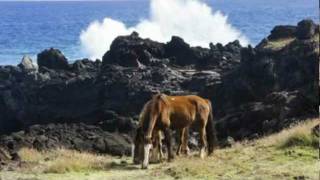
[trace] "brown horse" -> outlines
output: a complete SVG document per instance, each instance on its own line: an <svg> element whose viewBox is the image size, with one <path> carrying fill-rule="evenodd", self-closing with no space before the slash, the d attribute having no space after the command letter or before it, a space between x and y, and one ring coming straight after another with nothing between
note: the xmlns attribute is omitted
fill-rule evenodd
<svg viewBox="0 0 320 180"><path fill-rule="evenodd" d="M216 140L216 132L214 126L212 114L212 109L210 101L194 95L184 96L168 96L164 94L158 94L153 96L151 100L146 103L141 113L140 112L139 125L134 142L135 143L134 154L134 162L136 163L140 160L135 157L143 157L142 168L147 168L149 161L149 154L152 144L157 147L157 135L160 131L164 132L165 140L168 151L168 160L171 161L174 157L172 152L171 133L171 129L181 129L181 143L179 146L178 151L187 149L187 130L190 125L197 123L199 128L200 138L200 157L204 158L205 149L208 147L208 152L210 155L213 151Z"/></svg>
<svg viewBox="0 0 320 180"><path fill-rule="evenodd" d="M144 105L144 106L140 114L139 120L140 120L139 128L137 129L137 133L135 137L133 146L132 147L132 152L133 160L134 164L139 164L141 160L142 157L143 159L143 144L142 146L143 139L143 135L141 130L143 119L145 119L146 112L149 110L145 109L150 107L151 100ZM162 145L162 141L164 137L162 131L158 130L154 130L153 132L152 139L152 152L150 158L150 162L161 162L163 157ZM190 128L183 128L183 129L179 131L180 141L176 154L178 155L183 154L189 155L190 149L189 151L188 144L188 129Z"/></svg>

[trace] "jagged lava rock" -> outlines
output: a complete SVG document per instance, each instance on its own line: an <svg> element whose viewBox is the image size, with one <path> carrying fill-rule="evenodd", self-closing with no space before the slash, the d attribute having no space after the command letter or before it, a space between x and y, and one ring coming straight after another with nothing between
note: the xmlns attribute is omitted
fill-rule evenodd
<svg viewBox="0 0 320 180"><path fill-rule="evenodd" d="M66 58L61 52L60 50L52 48L42 51L37 57L37 61L40 68L43 67L45 67L51 69L60 69L65 70L69 68L68 62Z"/></svg>
<svg viewBox="0 0 320 180"><path fill-rule="evenodd" d="M162 58L164 53L163 50L163 44L147 39L141 39L135 31L129 36L120 36L115 39L111 45L109 50L103 57L103 64L116 64L127 67L139 67L143 65L150 65L152 62L152 58Z"/></svg>
<svg viewBox="0 0 320 180"><path fill-rule="evenodd" d="M269 40L273 40L277 39L286 38L295 37L295 35L297 31L297 27L296 26L284 25L286 26L281 25L279 26L274 27L272 31L271 30L271 34L268 37Z"/></svg>
<svg viewBox="0 0 320 180"><path fill-rule="evenodd" d="M116 133L112 133L102 130L99 126L87 125L82 123L64 124L51 124L53 123L45 125L35 125L31 126L25 130L14 133L9 136L2 136L0 139L0 145L5 148L9 152L16 152L22 147L27 147L42 150L57 148L76 149L74 150L102 153L107 153L113 155L130 155L131 151L131 143L130 139L127 135L123 135Z"/></svg>
<svg viewBox="0 0 320 180"><path fill-rule="evenodd" d="M298 23L296 35L298 36L296 37L303 40L304 39L309 39L314 35L316 30L316 26L313 21L309 19L310 20L303 20Z"/></svg>

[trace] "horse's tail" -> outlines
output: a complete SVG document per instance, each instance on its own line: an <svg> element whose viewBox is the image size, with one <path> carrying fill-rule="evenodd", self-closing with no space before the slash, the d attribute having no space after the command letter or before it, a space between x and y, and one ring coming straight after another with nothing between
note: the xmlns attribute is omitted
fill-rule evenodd
<svg viewBox="0 0 320 180"><path fill-rule="evenodd" d="M210 110L208 120L206 127L206 133L208 145L208 153L209 155L213 153L214 149L217 145L218 141L217 139L216 132L215 124L213 118L212 106L210 100L207 100Z"/></svg>

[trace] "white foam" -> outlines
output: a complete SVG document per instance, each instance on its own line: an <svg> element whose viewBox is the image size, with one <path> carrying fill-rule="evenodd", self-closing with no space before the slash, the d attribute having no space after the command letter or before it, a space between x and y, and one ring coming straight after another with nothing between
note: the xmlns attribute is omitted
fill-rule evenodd
<svg viewBox="0 0 320 180"><path fill-rule="evenodd" d="M82 48L85 54L94 59L102 57L104 53L108 50L113 40L118 36L131 34L132 31L137 31L142 38L150 38L157 41L166 42L170 40L172 35L180 36L188 43L193 46L199 46L208 47L209 43L220 43L225 44L238 39L242 45L246 45L249 43L248 39L244 36L228 22L228 18L219 11L213 11L210 7L200 0L151 0L150 5L150 14L148 18L140 21L138 24L132 27L128 27L122 22L114 20L110 18L105 18L102 22L96 21L91 23L86 29L81 32L80 39Z"/></svg>

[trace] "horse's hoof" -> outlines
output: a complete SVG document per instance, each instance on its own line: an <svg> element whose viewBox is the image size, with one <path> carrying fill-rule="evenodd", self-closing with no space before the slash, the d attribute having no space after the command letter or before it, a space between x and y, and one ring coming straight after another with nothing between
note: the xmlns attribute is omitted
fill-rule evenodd
<svg viewBox="0 0 320 180"><path fill-rule="evenodd" d="M206 152L204 148L201 148L200 153L200 158L202 159L206 158L205 157Z"/></svg>
<svg viewBox="0 0 320 180"><path fill-rule="evenodd" d="M148 166L144 166L142 165L141 169L148 169Z"/></svg>
<svg viewBox="0 0 320 180"><path fill-rule="evenodd" d="M136 165L140 164L140 162L138 161L133 161L133 164Z"/></svg>

